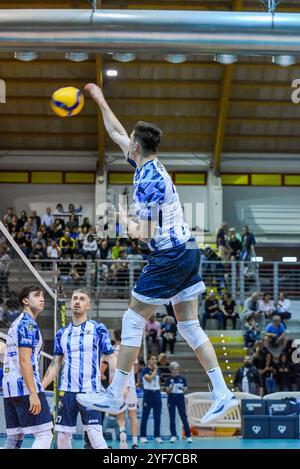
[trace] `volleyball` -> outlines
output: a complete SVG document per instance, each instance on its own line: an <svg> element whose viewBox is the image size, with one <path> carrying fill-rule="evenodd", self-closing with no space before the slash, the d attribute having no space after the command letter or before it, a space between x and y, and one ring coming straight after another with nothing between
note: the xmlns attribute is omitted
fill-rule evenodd
<svg viewBox="0 0 300 469"><path fill-rule="evenodd" d="M58 89L52 94L51 101L51 107L54 113L61 117L71 117L76 115L81 112L84 105L84 97L82 93L79 89L70 86Z"/></svg>

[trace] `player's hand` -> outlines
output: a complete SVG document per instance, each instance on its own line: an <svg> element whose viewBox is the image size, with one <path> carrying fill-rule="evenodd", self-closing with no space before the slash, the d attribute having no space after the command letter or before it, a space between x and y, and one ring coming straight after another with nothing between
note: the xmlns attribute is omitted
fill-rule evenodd
<svg viewBox="0 0 300 469"><path fill-rule="evenodd" d="M29 411L34 415L38 415L41 411L41 403L37 393L32 393L31 395L30 393L29 400L30 406Z"/></svg>
<svg viewBox="0 0 300 469"><path fill-rule="evenodd" d="M93 83L90 83L85 85L84 90L88 92L93 99L97 102L105 101L105 99L101 88L97 85Z"/></svg>

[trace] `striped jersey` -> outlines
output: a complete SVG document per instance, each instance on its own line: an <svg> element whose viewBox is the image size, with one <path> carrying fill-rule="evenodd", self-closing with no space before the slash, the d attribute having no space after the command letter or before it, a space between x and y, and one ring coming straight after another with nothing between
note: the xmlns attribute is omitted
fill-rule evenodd
<svg viewBox="0 0 300 469"><path fill-rule="evenodd" d="M19 360L19 347L24 347L32 349L31 357L31 361L36 389L38 393L43 392L39 371L39 358L42 345L42 339L39 327L36 321L28 313L24 312L18 316L9 329L7 336L6 347L4 358L3 370L4 374L3 379L3 397L19 397L29 395L29 391L24 381L21 370Z"/></svg>
<svg viewBox="0 0 300 469"><path fill-rule="evenodd" d="M107 328L102 324L89 319L80 325L75 325L71 323L57 332L55 340L55 346L54 355L63 355L63 365L59 390L73 392L99 392L101 388L101 377L100 368L101 354L109 355L114 352L109 336Z"/></svg>
<svg viewBox="0 0 300 469"><path fill-rule="evenodd" d="M190 232L187 224L184 220L183 213L178 194L170 176L160 161L156 158L145 163L140 170L136 167L134 177L134 187L133 198L136 206L137 216L140 220L156 221L154 236L148 244L152 252L179 246L187 242L190 237Z"/></svg>

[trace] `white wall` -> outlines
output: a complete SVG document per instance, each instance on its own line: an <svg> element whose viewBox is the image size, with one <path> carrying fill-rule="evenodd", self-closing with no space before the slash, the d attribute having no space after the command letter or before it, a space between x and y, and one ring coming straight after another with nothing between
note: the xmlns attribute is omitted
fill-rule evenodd
<svg viewBox="0 0 300 469"><path fill-rule="evenodd" d="M196 203L204 202L204 216L205 228L208 229L208 215L207 211L208 195L208 191L207 186L193 186L178 185L176 188L180 198L181 204L183 206L188 203L191 203L195 206ZM112 194L112 201L114 204L118 203L118 197L123 193L125 186L128 190L129 204L132 200L133 189L131 185L119 185L109 184L108 187ZM195 208L193 212L193 217L195 217ZM192 225L196 224L194 219Z"/></svg>
<svg viewBox="0 0 300 469"><path fill-rule="evenodd" d="M251 229L255 232L265 231L270 232L285 232L293 230L299 232L299 211L300 187L259 187L249 186L245 187L229 186L223 187L223 217L230 225L240 229L243 224L249 223Z"/></svg>
<svg viewBox="0 0 300 469"><path fill-rule="evenodd" d="M17 214L22 210L26 210L28 215L31 210L35 209L41 217L45 212L45 208L48 206L54 210L58 202L62 203L65 211L69 203L73 203L77 207L82 204L83 210L83 216L89 217L90 221L94 222L95 201L95 190L94 185L73 184L63 185L17 184L0 184L0 197L1 203L0 214L2 218L5 213L7 207L12 206Z"/></svg>

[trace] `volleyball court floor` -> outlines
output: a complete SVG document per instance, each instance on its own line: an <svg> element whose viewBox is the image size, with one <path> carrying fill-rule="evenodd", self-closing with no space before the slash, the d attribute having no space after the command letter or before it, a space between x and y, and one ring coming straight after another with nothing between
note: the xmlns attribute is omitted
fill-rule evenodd
<svg viewBox="0 0 300 469"><path fill-rule="evenodd" d="M291 449L300 449L300 440L289 440L287 439L283 440L275 439L253 440L248 440L237 437L225 438L227 437L219 438L205 438L194 438L192 443L187 443L183 440L174 444L169 443L166 439L162 444L157 444L153 441L149 440L148 444L139 445L139 448L144 449L183 449L188 451L195 449L236 449L240 450L245 449ZM82 439L74 438L72 443L73 449L83 449L83 443ZM26 437L23 443L23 448L30 448L34 439ZM108 445L112 447L112 449L119 449L119 442L107 440ZM4 447L5 437L0 437L0 448Z"/></svg>

